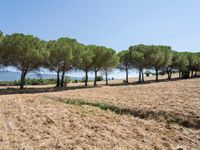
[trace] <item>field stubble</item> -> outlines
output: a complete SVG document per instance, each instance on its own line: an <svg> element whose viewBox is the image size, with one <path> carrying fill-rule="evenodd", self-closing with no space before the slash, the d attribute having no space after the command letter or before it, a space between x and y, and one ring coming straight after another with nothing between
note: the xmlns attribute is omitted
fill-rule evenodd
<svg viewBox="0 0 200 150"><path fill-rule="evenodd" d="M80 99L84 102L109 104L118 108L126 108L131 110L161 112L162 111L181 116L185 119L196 121L200 118L200 79L190 79L170 82L154 83L141 85L115 86L114 87L106 86L96 88L72 90L48 93L42 93L33 95L29 94L4 95L0 96L0 149L76 149L176 149L180 148L191 149L199 149L200 145L200 129L191 127L185 127L181 125L163 121L159 119L135 117L127 114L121 115L117 114L112 111L106 111L90 105L81 105L67 104L55 100Z"/></svg>

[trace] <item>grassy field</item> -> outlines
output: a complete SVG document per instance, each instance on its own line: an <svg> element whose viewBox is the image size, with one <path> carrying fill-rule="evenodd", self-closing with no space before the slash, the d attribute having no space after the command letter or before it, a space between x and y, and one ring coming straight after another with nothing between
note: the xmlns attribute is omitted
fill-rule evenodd
<svg viewBox="0 0 200 150"><path fill-rule="evenodd" d="M146 84L133 84L126 86L122 84L122 80L111 81L112 86L102 86L105 82L99 82L99 86L95 88L82 88L81 83L73 84L69 85L68 90L51 90L39 92L39 90L32 93L24 94L14 94L8 93L0 96L0 149L79 149L157 149L199 149L200 145L200 78L184 80L174 80L170 82L165 81L163 76L163 82L151 82L152 76ZM54 88L50 86L44 87L33 86L35 87L27 87L33 89ZM130 82L137 81L134 77ZM81 88L69 88L77 86Z"/></svg>

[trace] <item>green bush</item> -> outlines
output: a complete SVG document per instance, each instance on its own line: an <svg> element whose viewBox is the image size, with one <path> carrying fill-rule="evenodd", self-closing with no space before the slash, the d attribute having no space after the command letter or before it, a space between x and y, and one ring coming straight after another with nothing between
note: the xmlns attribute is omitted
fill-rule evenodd
<svg viewBox="0 0 200 150"><path fill-rule="evenodd" d="M80 80L78 81L80 82L85 82L86 78L85 76ZM88 78L88 82L92 82L94 80L92 80Z"/></svg>
<svg viewBox="0 0 200 150"><path fill-rule="evenodd" d="M17 80L18 81L14 80L16 81L2 81L0 82L0 86L15 86L19 85L20 82Z"/></svg>
<svg viewBox="0 0 200 150"><path fill-rule="evenodd" d="M151 71L145 71L144 75L145 74L148 78L152 73Z"/></svg>
<svg viewBox="0 0 200 150"><path fill-rule="evenodd" d="M26 79L25 84L28 85L43 85L56 84L56 79L43 79L39 78L41 79Z"/></svg>
<svg viewBox="0 0 200 150"><path fill-rule="evenodd" d="M45 85L56 84L56 79L52 79L54 78L50 79L26 79L25 81L25 85ZM0 86L18 86L20 84L20 80L16 80L14 81L4 81L0 82ZM68 79L67 79L66 83L70 80Z"/></svg>
<svg viewBox="0 0 200 150"><path fill-rule="evenodd" d="M86 76L84 76L80 82L85 82L86 80Z"/></svg>
<svg viewBox="0 0 200 150"><path fill-rule="evenodd" d="M67 84L71 82L71 78L67 76L66 75L64 83Z"/></svg>
<svg viewBox="0 0 200 150"><path fill-rule="evenodd" d="M101 81L104 80L102 76L97 76L97 81Z"/></svg>
<svg viewBox="0 0 200 150"><path fill-rule="evenodd" d="M76 79L72 81L72 83L76 83L80 82Z"/></svg>
<svg viewBox="0 0 200 150"><path fill-rule="evenodd" d="M189 78L189 72L187 71L183 71L182 74L182 78L185 79Z"/></svg>

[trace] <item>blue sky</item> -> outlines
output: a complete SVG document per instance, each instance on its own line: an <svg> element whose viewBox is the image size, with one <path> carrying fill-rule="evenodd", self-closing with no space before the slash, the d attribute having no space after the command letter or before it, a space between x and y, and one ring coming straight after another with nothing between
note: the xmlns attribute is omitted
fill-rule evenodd
<svg viewBox="0 0 200 150"><path fill-rule="evenodd" d="M1 0L0 19L0 28L6 35L15 32L21 32L27 34L32 34L46 40L55 39L64 36L75 38L79 41L85 44L95 44L110 47L118 51L126 49L131 45L143 43L144 44L159 44L170 45L174 50L183 51L200 51L200 0L119 0Z"/></svg>

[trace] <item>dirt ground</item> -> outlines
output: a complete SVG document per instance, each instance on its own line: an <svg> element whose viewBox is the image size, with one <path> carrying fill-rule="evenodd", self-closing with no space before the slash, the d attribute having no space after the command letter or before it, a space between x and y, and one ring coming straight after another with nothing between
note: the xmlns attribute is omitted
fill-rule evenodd
<svg viewBox="0 0 200 150"><path fill-rule="evenodd" d="M157 150L168 149L176 150L181 149L197 150L200 149L200 78L195 79L181 80L176 80L169 82L163 82L143 84L140 85L100 86L96 88L76 89L44 93L30 94L12 94L0 96L0 149L26 149L28 150L35 149L117 149L121 150L128 149L153 149ZM112 111L106 111L97 107L86 105L80 106L63 103L64 99L75 99L82 100L86 102L96 103L100 102L106 104L129 110L135 114L117 114ZM167 115L174 122L167 122ZM133 116L138 112L137 116Z"/></svg>

